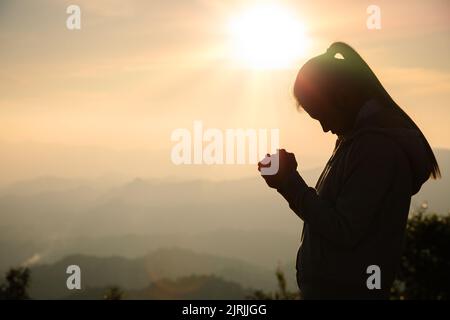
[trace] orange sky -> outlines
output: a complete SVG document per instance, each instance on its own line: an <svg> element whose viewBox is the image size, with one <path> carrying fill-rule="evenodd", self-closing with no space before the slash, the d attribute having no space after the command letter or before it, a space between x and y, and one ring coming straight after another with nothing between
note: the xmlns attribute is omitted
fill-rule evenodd
<svg viewBox="0 0 450 320"><path fill-rule="evenodd" d="M164 0L154 1L87 0L69 1L49 0L31 1L1 1L0 6L0 112L1 176L8 181L46 174L88 176L116 171L146 176L175 174L170 162L170 132L179 127L192 128L193 120L202 120L205 126L221 129L232 128L280 128L281 142L309 167L320 166L330 153L334 139L330 134L322 134L320 125L296 110L291 90L297 70L307 58L322 53L330 43L337 40L349 43L367 60L396 101L415 119L434 147L450 148L449 106L450 92L450 5L448 1L376 1L381 9L382 30L368 30L366 25L368 1L274 1L301 24L310 43L306 51L291 64L280 69L253 69L232 57L233 36L226 29L229 21L255 6L267 1ZM65 25L67 6L76 2L82 9L82 29L70 32ZM60 150L83 150L73 153L81 158L91 158L72 168L65 166L67 152ZM106 149L120 155L117 162L110 160L105 166ZM140 157L140 171L123 153ZM250 175L251 168L236 169L234 176ZM212 175L210 169L205 169L204 176ZM152 168L143 168L147 162L152 162Z"/></svg>

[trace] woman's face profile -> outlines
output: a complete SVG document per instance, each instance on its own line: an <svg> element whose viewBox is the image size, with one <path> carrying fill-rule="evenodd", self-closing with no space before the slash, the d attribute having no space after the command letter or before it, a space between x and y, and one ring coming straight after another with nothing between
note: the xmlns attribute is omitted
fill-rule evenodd
<svg viewBox="0 0 450 320"><path fill-rule="evenodd" d="M320 122L322 128L325 133L330 131L334 134L341 135L346 133L353 128L355 118L358 111L364 98L361 92L357 91L355 80L347 77L341 79L332 73L317 67L317 60L311 60L302 67L299 73L294 86L297 88L296 96L299 104L312 118Z"/></svg>
<svg viewBox="0 0 450 320"><path fill-rule="evenodd" d="M349 128L349 120L345 115L345 111L340 108L336 105L324 98L317 98L313 101L309 101L306 103L302 104L303 109L307 112L310 117L320 122L324 133L331 131L331 133L339 135L345 133Z"/></svg>

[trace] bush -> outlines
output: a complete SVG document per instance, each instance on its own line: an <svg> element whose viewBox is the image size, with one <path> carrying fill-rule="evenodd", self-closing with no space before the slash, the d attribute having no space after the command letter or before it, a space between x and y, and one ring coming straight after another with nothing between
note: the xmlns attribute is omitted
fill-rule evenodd
<svg viewBox="0 0 450 320"><path fill-rule="evenodd" d="M426 214L426 206L422 206L422 209L412 214L407 223L405 248L397 278L391 291L391 298L396 299L436 299L441 300L450 298L450 212L446 215Z"/></svg>
<svg viewBox="0 0 450 320"><path fill-rule="evenodd" d="M13 268L9 270L6 274L5 281L0 287L0 300L21 300L30 299L30 298L27 292L30 282L30 270L27 268Z"/></svg>

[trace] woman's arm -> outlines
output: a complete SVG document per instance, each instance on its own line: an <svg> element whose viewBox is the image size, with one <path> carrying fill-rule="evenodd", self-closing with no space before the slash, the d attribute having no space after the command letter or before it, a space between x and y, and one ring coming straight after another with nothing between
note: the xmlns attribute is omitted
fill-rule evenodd
<svg viewBox="0 0 450 320"><path fill-rule="evenodd" d="M390 187L395 176L396 167L399 161L398 148L393 141L381 134L371 133L360 137L352 144L344 175L345 179L336 202L332 203L321 198L314 188L308 187L297 171L291 174L282 186L276 190L288 201L291 209L309 225L311 229L321 234L324 238L347 247L355 246L368 229Z"/></svg>

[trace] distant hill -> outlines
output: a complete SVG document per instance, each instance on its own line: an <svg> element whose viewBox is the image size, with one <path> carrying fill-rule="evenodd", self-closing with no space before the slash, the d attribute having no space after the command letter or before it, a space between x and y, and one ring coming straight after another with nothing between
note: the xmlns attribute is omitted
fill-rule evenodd
<svg viewBox="0 0 450 320"><path fill-rule="evenodd" d="M123 295L122 299L141 300L163 300L167 299L174 300L225 300L227 299L240 300L244 299L253 292L248 289L244 289L240 284L230 281L225 280L219 277L212 275L193 275L189 276L174 279L164 279L156 280L145 288L139 289L126 290ZM97 288L88 288L78 291L74 291L69 295L63 298L69 300L95 300L104 299L106 293L110 287Z"/></svg>
<svg viewBox="0 0 450 320"><path fill-rule="evenodd" d="M187 284L191 281L197 282L197 278L186 278L194 275L199 276L215 276L227 281L235 282L247 288L272 290L276 287L274 272L239 260L206 254L201 254L178 248L158 249L144 257L133 259L127 259L120 257L99 258L91 256L77 255L69 256L53 264L47 265L37 265L31 268L31 275L32 279L30 293L33 298L40 299L53 299L62 298L74 294L66 288L66 268L73 264L78 265L81 269L82 278L81 283L83 290L91 290L95 288L105 288L113 285L117 285L128 291L134 291L134 294L151 297L160 294L167 297L168 292L157 291L155 286L165 284L169 285L175 283L172 281L181 281ZM213 285L221 285L217 281L206 278ZM234 292L242 292L235 285ZM184 276L185 280L178 280ZM138 290L144 290L141 294Z"/></svg>
<svg viewBox="0 0 450 320"><path fill-rule="evenodd" d="M237 299L244 299L251 294L251 290L245 289L237 283L224 280L218 277L211 275L207 276L196 276L182 277L175 280L165 279L160 280L153 283L146 288L139 290L133 290L127 293L124 298L127 299L177 299L200 300L214 300Z"/></svg>
<svg viewBox="0 0 450 320"><path fill-rule="evenodd" d="M200 251L216 252L216 245L227 252L236 251L254 253L266 261L270 258L267 252L285 251L269 238L272 234L284 234L293 240L292 245L298 245L297 237L301 229L302 223L291 211L280 196L267 188L261 178L235 181L217 182L206 181L170 182L136 179L126 184L112 187L103 193L90 186L69 184L67 188L48 189L51 184L46 183L44 191L22 194L7 192L0 197L0 270L19 264L36 255L42 260L50 262L72 253L86 252L96 255L104 255L105 250L113 254L127 256L146 253L150 249L156 249L153 240L159 242L157 246L178 245L189 238L194 238L200 234L208 234L203 243L199 240L188 240L202 247L210 247ZM147 243L131 243L128 247L121 239L136 239L153 238ZM235 238L226 237L227 230L237 231L240 235ZM114 245L106 240L103 247L99 246L103 239L119 239ZM261 234L261 243L256 242L255 231ZM241 243L250 240L251 246L241 248ZM167 244L161 243L164 239L172 243ZM32 190L37 190L35 182ZM221 235L216 239L214 233ZM230 247L237 245L237 250ZM98 248L94 253L91 248ZM289 254L296 254L288 249ZM263 249L270 246L268 250Z"/></svg>

